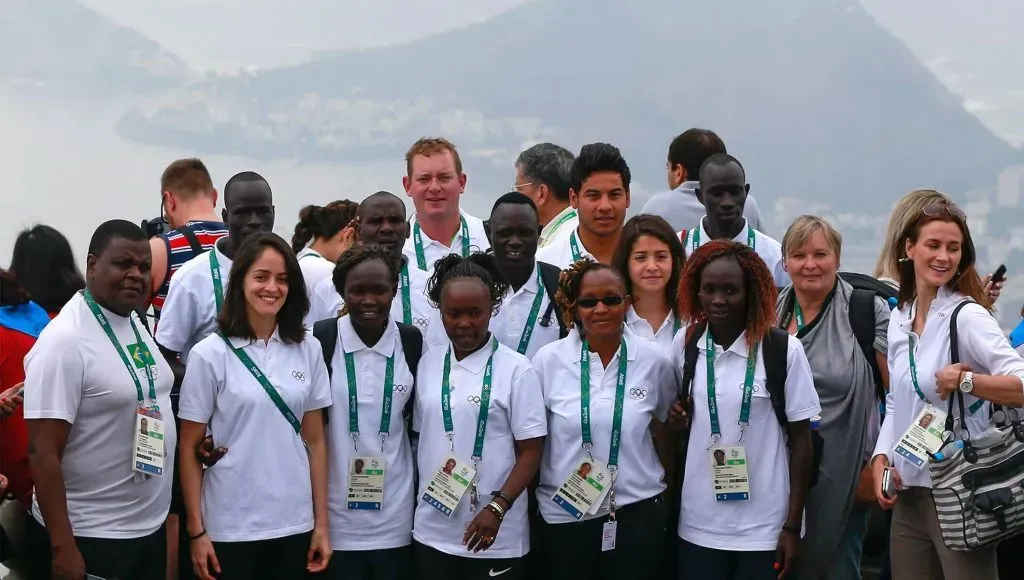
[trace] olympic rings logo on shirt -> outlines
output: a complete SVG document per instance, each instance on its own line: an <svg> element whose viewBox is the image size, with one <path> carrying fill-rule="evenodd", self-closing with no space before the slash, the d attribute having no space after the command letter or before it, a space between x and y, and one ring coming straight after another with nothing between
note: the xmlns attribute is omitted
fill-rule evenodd
<svg viewBox="0 0 1024 580"><path fill-rule="evenodd" d="M417 327L425 329L429 326L429 320L426 318L417 318L415 317L411 319L413 325L417 326Z"/></svg>
<svg viewBox="0 0 1024 580"><path fill-rule="evenodd" d="M409 386L402 384L396 384L393 388L396 393L400 394L404 394L408 392L409 390Z"/></svg>
<svg viewBox="0 0 1024 580"><path fill-rule="evenodd" d="M630 398L636 400L641 400L647 397L648 392L646 388L638 387L636 388L629 388L629 394Z"/></svg>
<svg viewBox="0 0 1024 580"><path fill-rule="evenodd" d="M479 406L481 403L481 399L479 396L473 395L468 395L466 398L467 402L471 404Z"/></svg>
<svg viewBox="0 0 1024 580"><path fill-rule="evenodd" d="M292 377L297 380L301 382L305 381L305 374L299 371L292 371Z"/></svg>

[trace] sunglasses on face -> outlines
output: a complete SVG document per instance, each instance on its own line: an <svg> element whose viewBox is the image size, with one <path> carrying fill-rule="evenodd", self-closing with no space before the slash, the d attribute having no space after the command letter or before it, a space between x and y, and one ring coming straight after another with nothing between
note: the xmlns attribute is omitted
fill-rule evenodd
<svg viewBox="0 0 1024 580"><path fill-rule="evenodd" d="M966 221L967 217L965 213L955 204L938 203L934 203L925 206L922 210L923 214L929 217L939 217L944 213L962 221Z"/></svg>
<svg viewBox="0 0 1024 580"><path fill-rule="evenodd" d="M577 306L584 308L592 308L596 307L598 303L602 303L606 306L612 307L613 306L617 306L623 303L625 299L623 296L616 296L606 296L602 298L581 298L577 300Z"/></svg>

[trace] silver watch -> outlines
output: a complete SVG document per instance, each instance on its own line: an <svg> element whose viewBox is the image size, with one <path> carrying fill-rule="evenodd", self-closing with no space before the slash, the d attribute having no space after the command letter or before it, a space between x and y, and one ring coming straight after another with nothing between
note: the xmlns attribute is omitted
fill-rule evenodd
<svg viewBox="0 0 1024 580"><path fill-rule="evenodd" d="M973 371L966 371L959 385L959 389L963 394L967 394L971 393L974 387L973 382Z"/></svg>

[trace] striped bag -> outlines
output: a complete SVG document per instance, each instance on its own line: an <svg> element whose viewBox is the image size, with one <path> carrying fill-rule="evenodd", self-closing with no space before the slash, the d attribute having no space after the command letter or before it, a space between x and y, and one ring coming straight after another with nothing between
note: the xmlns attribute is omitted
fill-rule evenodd
<svg viewBox="0 0 1024 580"><path fill-rule="evenodd" d="M993 421L997 427L974 439L963 427L960 439L953 440L934 456L929 464L932 483L932 495L942 538L947 548L954 551L969 551L995 545L999 542L1024 532L1024 426L1016 409L1005 410L993 404ZM963 394L957 388L950 397L945 429L951 435L954 429L954 401L961 418L966 416ZM959 362L956 317L965 302L957 306L950 320L950 341L951 363Z"/></svg>

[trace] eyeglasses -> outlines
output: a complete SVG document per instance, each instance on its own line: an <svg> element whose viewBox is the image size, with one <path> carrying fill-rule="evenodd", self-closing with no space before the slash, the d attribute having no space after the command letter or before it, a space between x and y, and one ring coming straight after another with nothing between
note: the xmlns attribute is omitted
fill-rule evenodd
<svg viewBox="0 0 1024 580"><path fill-rule="evenodd" d="M520 191L520 188L531 186L534 184L531 182L527 182L529 183L515 184L511 185L510 188L511 191Z"/></svg>
<svg viewBox="0 0 1024 580"><path fill-rule="evenodd" d="M934 203L926 205L922 210L922 213L929 217L939 217L944 213L948 213L952 217L956 218L962 221L966 221L967 217L965 213L955 204L951 203Z"/></svg>
<svg viewBox="0 0 1024 580"><path fill-rule="evenodd" d="M625 299L623 296L611 295L613 296L607 296L600 298L581 298L576 301L577 306L585 308L595 308L599 302L607 306L617 306L623 303Z"/></svg>

